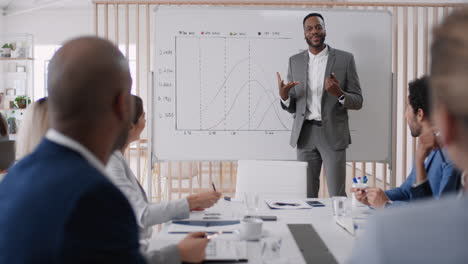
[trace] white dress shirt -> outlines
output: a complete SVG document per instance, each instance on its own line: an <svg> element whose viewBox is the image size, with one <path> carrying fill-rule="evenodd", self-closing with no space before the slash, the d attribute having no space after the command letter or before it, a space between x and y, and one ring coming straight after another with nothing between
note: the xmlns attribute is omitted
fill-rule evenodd
<svg viewBox="0 0 468 264"><path fill-rule="evenodd" d="M321 121L321 106L322 96L324 88L325 73L328 57L328 46L326 46L319 54L315 55L308 51L309 55L308 70L308 81L307 79L309 89L307 95L307 107L306 120L314 120Z"/></svg>
<svg viewBox="0 0 468 264"><path fill-rule="evenodd" d="M324 91L325 73L328 60L328 56L329 52L328 46L326 46L319 54L315 55L308 50L309 57L308 68L308 76L307 85L308 89L307 96L307 109L305 119L310 120L314 120L321 121L321 106L322 96ZM290 103L290 97L286 100L281 100L284 105L288 107ZM344 98L338 101L342 104L344 104Z"/></svg>
<svg viewBox="0 0 468 264"><path fill-rule="evenodd" d="M183 198L178 200L166 201L158 203L150 203L147 198L146 193L138 182L135 176L129 167L121 152L117 150L111 156L107 165L107 174L112 182L120 189L129 201L133 209L136 216L140 231L140 244L143 250L147 249L152 233L152 226L155 225L164 223L174 219L181 219L189 217L189 205L187 199Z"/></svg>

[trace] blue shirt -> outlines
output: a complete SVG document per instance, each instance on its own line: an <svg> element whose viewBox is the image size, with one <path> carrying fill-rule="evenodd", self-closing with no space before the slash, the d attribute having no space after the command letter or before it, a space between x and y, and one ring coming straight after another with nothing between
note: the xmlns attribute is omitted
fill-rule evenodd
<svg viewBox="0 0 468 264"><path fill-rule="evenodd" d="M443 154L441 150L437 149L432 151L426 160L425 165L427 176L427 181L417 186L413 187L416 180L416 171L414 166L406 181L399 187L385 191L385 193L389 199L394 202L388 207L396 207L404 204L412 200L430 197L439 198L446 193L455 192L459 188L461 175L459 171L455 169L451 162L447 158L449 157Z"/></svg>

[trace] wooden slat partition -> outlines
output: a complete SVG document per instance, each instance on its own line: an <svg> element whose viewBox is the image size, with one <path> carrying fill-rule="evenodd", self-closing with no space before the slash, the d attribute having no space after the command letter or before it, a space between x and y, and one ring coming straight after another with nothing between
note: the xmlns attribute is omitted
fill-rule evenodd
<svg viewBox="0 0 468 264"><path fill-rule="evenodd" d="M114 41L117 46L119 43L119 6L118 4L114 4L114 33L115 37Z"/></svg>
<svg viewBox="0 0 468 264"><path fill-rule="evenodd" d="M424 56L424 54L428 54L429 44L429 21L428 17L429 15L428 8L424 6L423 11L423 53L423 57L422 55L423 61L423 73L425 74L429 73L428 72L429 63L428 56Z"/></svg>
<svg viewBox="0 0 468 264"><path fill-rule="evenodd" d="M124 54L127 58L128 60L129 56L129 51L130 43L129 45L130 39L129 27L130 29L129 20L129 6L127 3L125 6L125 52Z"/></svg>
<svg viewBox="0 0 468 264"><path fill-rule="evenodd" d="M403 96L402 100L404 108L406 107L407 99L407 92L406 85L408 81L408 7L404 6L403 9L403 38L402 36L403 44L402 77L403 88L402 90ZM408 129L406 125L407 121L406 122L406 117L403 112L402 118L403 122L401 123L403 124L401 128L402 132L402 146L403 148L402 155L401 176L406 180L407 164L407 140L408 142L407 131Z"/></svg>
<svg viewBox="0 0 468 264"><path fill-rule="evenodd" d="M107 4L105 5L104 6L104 38L108 39L109 23L108 9L109 5Z"/></svg>
<svg viewBox="0 0 468 264"><path fill-rule="evenodd" d="M419 9L413 7L413 52L412 50L413 56L413 70L412 79L414 79L419 76L418 73L418 53L419 49L418 42L419 44L418 38L419 18ZM417 141L414 137L412 140L412 160L411 164L414 164L414 159L416 151L416 143Z"/></svg>
<svg viewBox="0 0 468 264"><path fill-rule="evenodd" d="M393 61L392 63L394 86L393 88L396 88L395 94L395 98L398 100L399 92L398 76L399 76L398 50L398 38L399 40L398 28L399 22L398 24L399 15L398 6L392 7L393 21ZM387 165L383 163L382 167L383 189L386 190L388 181L387 178ZM397 170L395 166L392 170L391 181L394 184L396 181L396 172ZM397 118L394 118L393 130L393 134L396 134L398 130L398 125ZM394 117L396 117L398 113L397 114L398 104L397 100L394 104L395 109L394 110ZM398 159L396 153L397 149L398 148L394 147L393 160ZM394 142L395 146L396 146L397 142ZM396 162L393 163L392 166L396 164Z"/></svg>

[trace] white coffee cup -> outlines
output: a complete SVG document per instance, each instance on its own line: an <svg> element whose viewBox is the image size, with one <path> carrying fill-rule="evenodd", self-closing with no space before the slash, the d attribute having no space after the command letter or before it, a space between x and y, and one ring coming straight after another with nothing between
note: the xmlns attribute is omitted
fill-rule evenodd
<svg viewBox="0 0 468 264"><path fill-rule="evenodd" d="M263 222L264 221L259 218L245 218L241 221L240 234L240 238L243 240L258 240L261 238L262 232L262 226Z"/></svg>

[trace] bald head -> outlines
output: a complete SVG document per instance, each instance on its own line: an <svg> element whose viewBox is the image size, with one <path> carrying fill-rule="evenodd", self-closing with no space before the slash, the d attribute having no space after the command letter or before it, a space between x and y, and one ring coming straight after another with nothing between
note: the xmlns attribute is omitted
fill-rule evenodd
<svg viewBox="0 0 468 264"><path fill-rule="evenodd" d="M467 31L468 27L468 9L464 9L455 11L445 19L443 23L434 30L434 41L432 45L431 83L434 100L438 103L444 103L453 114L465 120L468 125L468 105L467 101L468 95L468 35Z"/></svg>
<svg viewBox="0 0 468 264"><path fill-rule="evenodd" d="M131 83L131 79L128 66L128 62L118 49L111 42L95 37L82 37L66 42L55 54L49 64L47 85L48 89L51 124L57 123L66 124L67 122L80 123L84 122L90 125L106 117L112 110L112 106L117 95L125 91L130 91Z"/></svg>

